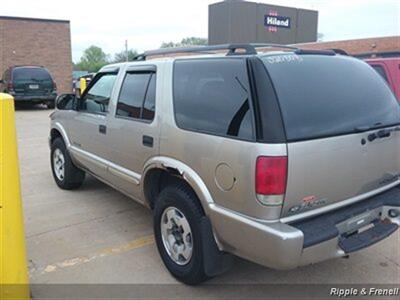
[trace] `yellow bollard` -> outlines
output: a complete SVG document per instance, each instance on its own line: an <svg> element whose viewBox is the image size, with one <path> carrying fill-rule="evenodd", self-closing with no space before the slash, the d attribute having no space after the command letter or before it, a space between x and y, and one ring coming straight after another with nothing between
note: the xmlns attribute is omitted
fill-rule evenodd
<svg viewBox="0 0 400 300"><path fill-rule="evenodd" d="M80 95L82 95L82 94L85 90L87 86L87 84L86 79L82 77L81 79L80 77Z"/></svg>
<svg viewBox="0 0 400 300"><path fill-rule="evenodd" d="M19 171L14 110L14 103L13 98L9 95L0 93L0 299L29 299L29 291L24 229L23 221Z"/></svg>

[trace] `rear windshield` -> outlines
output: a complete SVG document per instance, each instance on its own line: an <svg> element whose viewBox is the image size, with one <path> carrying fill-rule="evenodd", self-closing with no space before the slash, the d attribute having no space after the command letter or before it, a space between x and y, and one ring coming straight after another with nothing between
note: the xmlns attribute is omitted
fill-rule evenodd
<svg viewBox="0 0 400 300"><path fill-rule="evenodd" d="M48 81L52 81L51 77L49 73L46 69L42 68L17 68L13 70L13 81L35 81L39 82Z"/></svg>
<svg viewBox="0 0 400 300"><path fill-rule="evenodd" d="M288 141L300 140L331 136L356 132L356 128L368 126L383 127L400 123L400 106L385 82L369 65L356 59L343 56L281 54L283 55L265 56L261 57L269 73L279 100Z"/></svg>

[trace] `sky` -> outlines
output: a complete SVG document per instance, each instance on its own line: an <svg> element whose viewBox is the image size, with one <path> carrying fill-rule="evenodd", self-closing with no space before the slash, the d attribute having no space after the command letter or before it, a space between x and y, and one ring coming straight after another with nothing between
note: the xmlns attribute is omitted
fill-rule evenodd
<svg viewBox="0 0 400 300"><path fill-rule="evenodd" d="M71 20L72 57L74 62L78 61L86 48L92 45L100 46L106 53L111 55L124 50L126 39L129 47L141 51L158 48L162 42L179 41L183 38L193 36L206 38L208 33L208 5L220 1L212 0L130 0L96 0L13 0L3 2L0 14L4 16L14 16ZM382 36L400 35L400 0L395 0L259 0L253 2L259 2L301 8L319 10L318 32L323 33L325 41L340 40Z"/></svg>

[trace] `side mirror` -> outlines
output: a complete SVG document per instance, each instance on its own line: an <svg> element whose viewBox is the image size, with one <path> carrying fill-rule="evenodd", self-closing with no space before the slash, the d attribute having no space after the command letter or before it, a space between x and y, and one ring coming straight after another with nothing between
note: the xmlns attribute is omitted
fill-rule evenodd
<svg viewBox="0 0 400 300"><path fill-rule="evenodd" d="M77 98L75 94L60 94L56 99L56 108L60 110L73 110L76 105L75 104L77 100Z"/></svg>

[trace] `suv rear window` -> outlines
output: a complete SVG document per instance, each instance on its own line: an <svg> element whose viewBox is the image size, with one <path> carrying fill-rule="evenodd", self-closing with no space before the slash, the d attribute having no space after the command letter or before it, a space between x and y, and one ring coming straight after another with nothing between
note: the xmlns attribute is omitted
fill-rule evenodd
<svg viewBox="0 0 400 300"><path fill-rule="evenodd" d="M250 104L249 85L247 75L245 60L236 58L222 58L224 59L179 60L175 62L174 69L174 106L176 123L181 128L189 130L242 139L248 140L253 139L253 134L252 115L250 109Z"/></svg>
<svg viewBox="0 0 400 300"><path fill-rule="evenodd" d="M282 54L261 57L269 73L275 88L280 105L288 141L293 141L347 134L354 132L356 127L378 125L383 127L400 123L400 107L384 80L371 68L364 62L344 56L308 55Z"/></svg>
<svg viewBox="0 0 400 300"><path fill-rule="evenodd" d="M30 67L28 68L15 68L13 71L13 76L12 74L13 81L36 81L41 82L48 81L52 81L51 77L49 73L46 69L42 68L34 68Z"/></svg>

